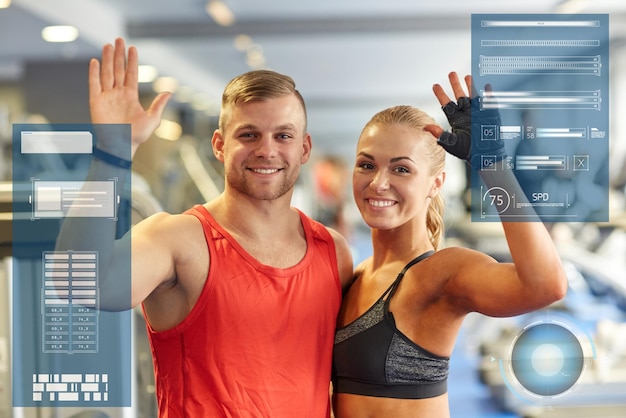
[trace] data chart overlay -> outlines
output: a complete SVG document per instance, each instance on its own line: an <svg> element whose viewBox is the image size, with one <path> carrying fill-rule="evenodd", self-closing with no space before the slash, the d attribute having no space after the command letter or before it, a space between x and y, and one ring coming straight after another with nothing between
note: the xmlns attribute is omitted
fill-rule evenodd
<svg viewBox="0 0 626 418"><path fill-rule="evenodd" d="M130 248L116 246L115 264L101 254L113 254L114 240L130 232L130 193L120 189L119 177L90 172L94 148L99 138L127 138L130 145L130 128L124 125L52 124L14 124L13 129L12 166L13 197L12 311L12 402L14 407L27 408L72 407L130 407L132 390L131 309L109 309L114 288L118 306L130 306ZM76 222L65 239L66 244L60 244L59 235L67 220ZM107 266L118 265L113 285ZM110 245L103 245L103 236L111 236Z"/></svg>
<svg viewBox="0 0 626 418"><path fill-rule="evenodd" d="M472 18L472 78L473 82L472 133L473 167L471 179L473 221L501 221L592 222L608 221L609 209L609 17L605 14L541 14L492 15L474 14ZM505 152L495 153L496 145L504 148Z"/></svg>

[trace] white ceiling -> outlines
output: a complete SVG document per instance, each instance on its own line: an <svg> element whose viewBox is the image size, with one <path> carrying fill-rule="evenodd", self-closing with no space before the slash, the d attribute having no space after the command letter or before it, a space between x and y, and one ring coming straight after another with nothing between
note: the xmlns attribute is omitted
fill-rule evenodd
<svg viewBox="0 0 626 418"><path fill-rule="evenodd" d="M321 0L305 1L283 0L225 0L237 19L231 27L217 26L204 10L205 0L13 0L12 7L0 11L0 79L19 78L19 69L24 60L77 58L97 56L102 44L122 35L138 48L141 62L156 65L161 74L176 77L180 83L206 95L214 104L218 103L223 86L233 77L248 70L245 53L236 49L233 41L236 34L248 34L263 50L267 67L291 75L308 103L310 129L317 151L351 157L361 126L377 111L393 104L412 104L423 108L439 117L439 110L431 91L432 83L445 83L448 71L470 72L470 21L472 13L555 13L562 0L526 0L518 2L497 0L450 0L430 1L408 0ZM592 0L585 3L580 13L610 13L612 37L624 37L620 28L625 28L626 2L619 0ZM70 24L79 27L80 39L72 44L47 44L40 39L41 28L48 24Z"/></svg>

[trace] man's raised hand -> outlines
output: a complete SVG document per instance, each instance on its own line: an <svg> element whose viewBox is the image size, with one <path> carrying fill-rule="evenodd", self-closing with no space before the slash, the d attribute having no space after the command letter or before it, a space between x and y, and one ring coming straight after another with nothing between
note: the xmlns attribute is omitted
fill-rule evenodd
<svg viewBox="0 0 626 418"><path fill-rule="evenodd" d="M126 51L125 41L121 38L117 38L114 45L108 44L103 47L101 63L95 58L90 61L89 70L89 99L92 124L130 124L132 128L132 155L143 142L147 141L155 129L159 126L163 111L171 95L167 92L161 93L154 98L148 109L144 109L139 100L138 85L138 56L136 48L132 46L128 48L128 55Z"/></svg>

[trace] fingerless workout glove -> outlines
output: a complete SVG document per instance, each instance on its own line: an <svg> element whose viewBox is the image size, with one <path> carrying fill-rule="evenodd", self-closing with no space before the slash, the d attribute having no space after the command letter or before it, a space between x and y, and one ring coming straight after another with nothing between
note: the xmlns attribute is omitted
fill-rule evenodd
<svg viewBox="0 0 626 418"><path fill-rule="evenodd" d="M467 97L459 97L457 104L452 101L442 107L452 129L451 132L445 130L438 139L438 143L449 153L468 162L476 170L483 168L483 157L494 157L493 161L499 161L506 157L506 152L502 141L497 134L501 123L499 113L496 109L486 109L481 111L478 97L471 100ZM483 138L481 134L484 129L493 129L493 136L488 139Z"/></svg>

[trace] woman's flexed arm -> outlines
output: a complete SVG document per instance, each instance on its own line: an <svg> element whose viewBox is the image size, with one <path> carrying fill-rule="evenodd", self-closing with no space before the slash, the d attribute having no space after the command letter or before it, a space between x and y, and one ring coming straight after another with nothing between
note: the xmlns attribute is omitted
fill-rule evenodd
<svg viewBox="0 0 626 418"><path fill-rule="evenodd" d="M559 256L549 232L526 200L526 196L512 170L481 170L479 165L481 151L472 139L472 124L481 123L483 115L471 114L479 109L471 103L476 99L472 93L472 81L470 76L465 76L466 93L456 73L450 73L449 80L456 100L451 99L440 85L436 84L433 90L452 126L452 132L447 132L435 125L425 128L438 138L440 144L449 152L466 161L482 179L488 191L492 186L497 186L516 196L516 206L513 210L517 219L534 220L529 222L523 221L501 222L513 263L498 263L489 256L468 253L468 257L461 257L459 272L451 282L449 290L457 295L467 309L494 316L506 316L518 314L541 308L564 297L568 287L567 278ZM503 144L495 141L489 141L489 154L502 158L506 155ZM491 111L488 117L499 119L499 115Z"/></svg>

